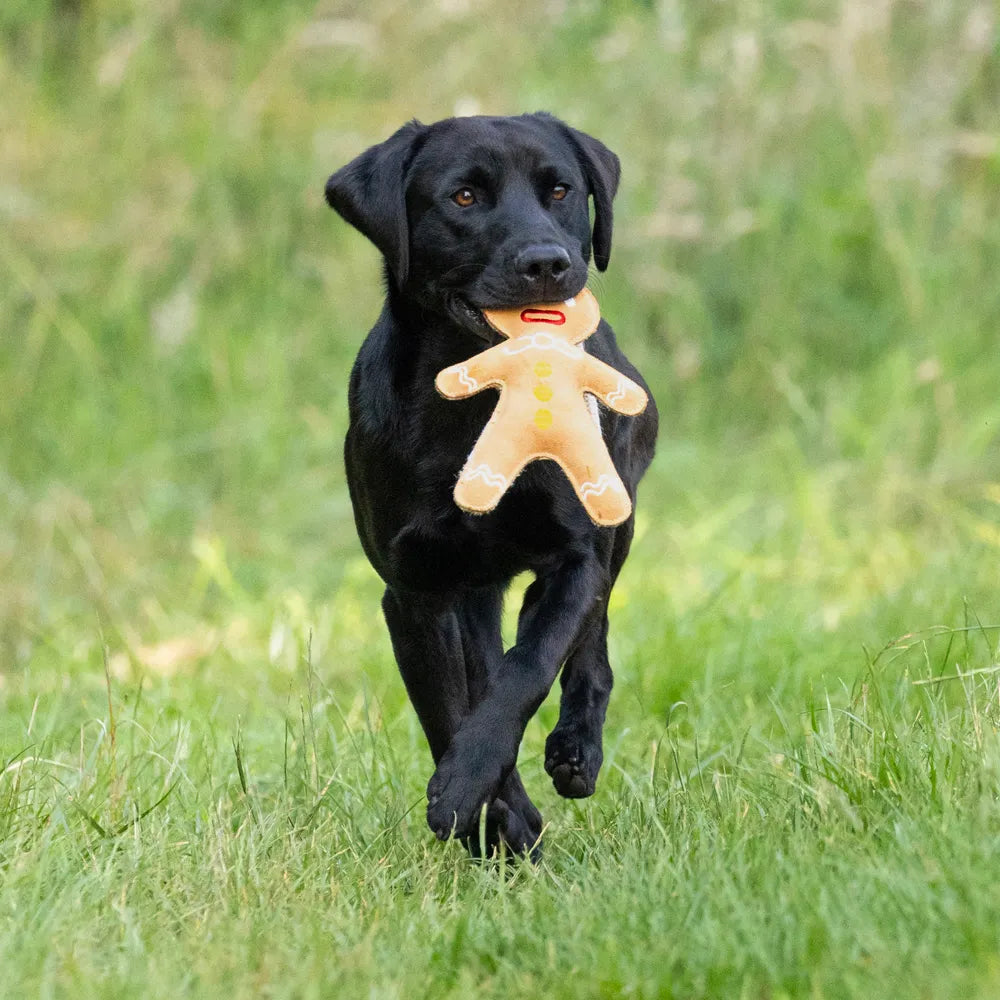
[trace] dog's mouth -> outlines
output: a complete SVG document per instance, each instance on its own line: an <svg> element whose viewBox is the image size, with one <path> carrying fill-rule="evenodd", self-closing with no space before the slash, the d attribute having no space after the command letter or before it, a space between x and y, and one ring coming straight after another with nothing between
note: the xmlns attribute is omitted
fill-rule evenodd
<svg viewBox="0 0 1000 1000"><path fill-rule="evenodd" d="M498 334L485 318L482 308L473 305L470 301L459 295L449 296L449 311L454 319L465 329L486 342L492 344L498 341Z"/></svg>

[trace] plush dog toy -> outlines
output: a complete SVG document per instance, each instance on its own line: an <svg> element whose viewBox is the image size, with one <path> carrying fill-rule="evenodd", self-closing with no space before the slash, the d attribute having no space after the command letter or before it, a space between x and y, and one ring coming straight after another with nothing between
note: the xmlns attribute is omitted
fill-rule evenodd
<svg viewBox="0 0 1000 1000"><path fill-rule="evenodd" d="M534 459L551 459L558 463L567 475L589 516L597 525L617 525L627 519L633 506L602 437L599 414L593 396L618 413L635 416L645 408L648 396L640 386L605 363L586 353L580 344L596 330L601 317L595 297L586 289L564 303L483 312L489 324L507 339L462 363L442 370L435 379L438 392L450 399L466 398L490 386L501 389L499 402L461 471L453 496L459 507L472 513L486 513L495 507L521 470Z"/></svg>

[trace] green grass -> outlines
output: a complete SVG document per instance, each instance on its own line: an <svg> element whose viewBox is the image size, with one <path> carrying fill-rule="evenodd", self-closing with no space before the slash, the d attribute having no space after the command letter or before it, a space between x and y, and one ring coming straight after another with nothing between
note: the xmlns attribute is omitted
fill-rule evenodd
<svg viewBox="0 0 1000 1000"><path fill-rule="evenodd" d="M800 997L994 997L1000 989L1000 597L1000 21L994 5L851 0L639 3L342 5L13 0L0 9L0 786L0 995L15 997ZM548 823L543 863L478 867L426 831L422 799L431 761L397 675L378 609L380 588L355 539L340 457L348 369L381 298L376 253L324 207L321 185L332 170L413 115L428 120L475 108L495 114L547 108L604 139L624 160L611 269L592 284L628 351L649 378L664 418L658 455L640 494L637 544L613 598L612 651L617 681L607 724L605 769L593 800L567 803L552 792L540 756L558 709L553 696L528 728L519 766Z"/></svg>

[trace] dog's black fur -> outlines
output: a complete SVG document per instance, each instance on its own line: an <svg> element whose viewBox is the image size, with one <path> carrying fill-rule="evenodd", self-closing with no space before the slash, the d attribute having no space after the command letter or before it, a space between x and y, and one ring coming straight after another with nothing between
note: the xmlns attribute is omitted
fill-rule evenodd
<svg viewBox="0 0 1000 1000"><path fill-rule="evenodd" d="M347 475L358 531L366 554L386 585L383 608L400 671L437 765L428 787L427 823L441 839L454 833L477 855L481 809L486 804L485 845L490 852L503 840L514 852L536 851L543 823L514 766L523 732L563 666L560 718L547 740L545 766L559 793L570 798L592 795L602 760L602 729L613 678L607 655L608 597L631 544L633 519L611 529L593 525L559 467L548 461L528 465L494 512L479 516L462 512L451 498L457 475L497 401L493 391L457 403L440 398L434 387L435 374L499 341L482 318L481 309L565 300L585 287L591 250L598 270L606 270L611 249L612 203L619 179L619 160L606 146L545 113L510 118L478 117L445 120L429 126L412 122L335 173L325 186L328 203L375 244L385 258L387 295L382 314L361 348L350 381L350 425L345 445ZM632 498L653 454L658 417L653 401L634 419L602 409L600 422L611 454ZM500 634L504 591L516 573L534 572L521 608L515 645L504 653ZM611 328L604 322L584 344L589 352L644 385L643 379L619 349ZM594 198L593 233L587 209Z"/></svg>

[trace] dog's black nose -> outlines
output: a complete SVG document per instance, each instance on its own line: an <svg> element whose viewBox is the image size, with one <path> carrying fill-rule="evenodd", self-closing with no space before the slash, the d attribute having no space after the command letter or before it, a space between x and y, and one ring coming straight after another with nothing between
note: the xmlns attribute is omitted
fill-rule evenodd
<svg viewBox="0 0 1000 1000"><path fill-rule="evenodd" d="M571 266L570 256L564 248L556 244L543 244L526 247L515 256L514 267L517 274L530 283L559 282Z"/></svg>

